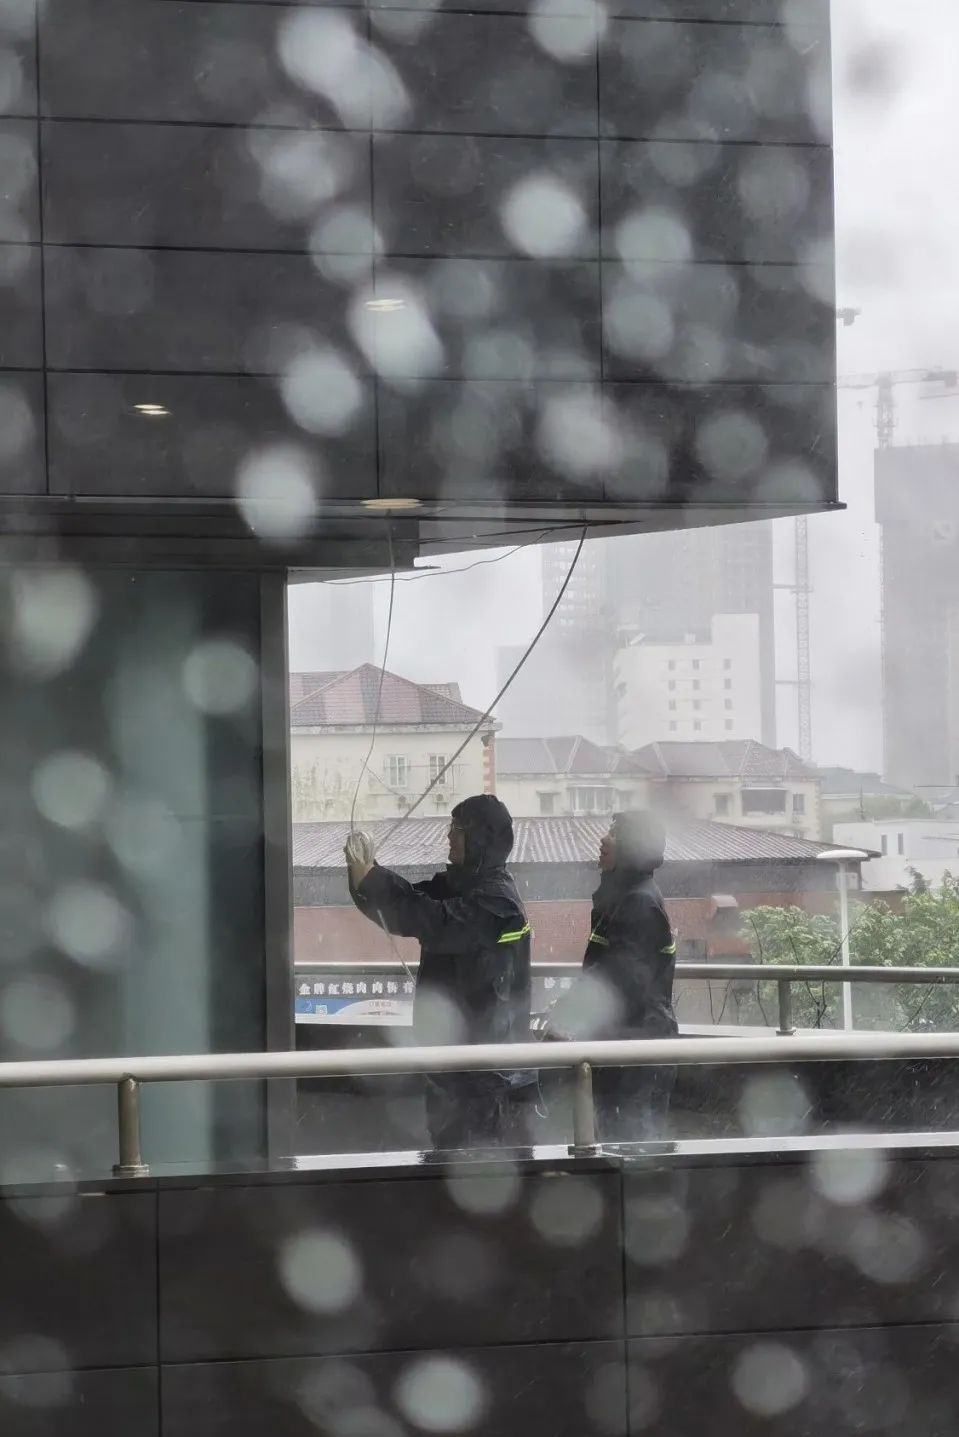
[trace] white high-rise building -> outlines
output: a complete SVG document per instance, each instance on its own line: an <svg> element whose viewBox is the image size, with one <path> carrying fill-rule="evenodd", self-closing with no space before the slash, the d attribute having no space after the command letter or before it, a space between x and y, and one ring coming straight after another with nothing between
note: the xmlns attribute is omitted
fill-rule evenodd
<svg viewBox="0 0 959 1437"><path fill-rule="evenodd" d="M708 631L665 636L636 633L627 638L614 657L614 682L618 742L631 751L658 741L715 741L758 738L762 731L763 707L760 619L756 614L716 614Z"/></svg>

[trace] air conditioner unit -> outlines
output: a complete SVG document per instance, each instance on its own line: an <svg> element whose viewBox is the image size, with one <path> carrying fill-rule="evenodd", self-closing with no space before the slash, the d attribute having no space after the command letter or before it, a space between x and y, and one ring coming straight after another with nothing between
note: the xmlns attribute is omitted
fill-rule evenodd
<svg viewBox="0 0 959 1437"><path fill-rule="evenodd" d="M448 792L442 789L437 789L433 791L433 801L438 806L446 805L449 801L449 796Z"/></svg>

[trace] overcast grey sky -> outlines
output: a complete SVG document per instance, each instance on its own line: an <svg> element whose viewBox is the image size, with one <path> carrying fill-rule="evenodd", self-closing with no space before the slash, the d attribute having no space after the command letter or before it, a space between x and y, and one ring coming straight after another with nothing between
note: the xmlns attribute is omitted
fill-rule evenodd
<svg viewBox="0 0 959 1437"><path fill-rule="evenodd" d="M955 100L959 58L959 0L833 0L836 146L838 300L863 311L852 328L839 328L840 375L938 365L959 368L959 245L956 240L959 139ZM840 492L848 513L814 518L809 525L812 579L814 755L819 762L877 768L881 763L881 730L878 535L873 516L872 479L875 394L839 389ZM538 555L522 553L468 572L398 586L389 667L420 681L459 681L467 700L484 708L494 695L496 646L527 641L541 618ZM959 439L959 400L921 402L917 388L896 389L900 441ZM291 661L295 667L323 667L321 636L310 620L310 593L302 588L291 593ZM788 595L777 599L777 657L782 677L794 673L793 618ZM790 578L792 524L777 524L777 578ZM794 697L784 689L780 704L780 742L795 743ZM378 647L382 642L386 585L378 588ZM471 563L466 556L447 561L450 568Z"/></svg>

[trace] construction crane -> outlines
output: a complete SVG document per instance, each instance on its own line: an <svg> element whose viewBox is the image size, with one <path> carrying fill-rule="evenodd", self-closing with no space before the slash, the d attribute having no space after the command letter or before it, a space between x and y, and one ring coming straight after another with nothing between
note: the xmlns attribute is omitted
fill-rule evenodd
<svg viewBox="0 0 959 1437"><path fill-rule="evenodd" d="M794 551L793 582L774 586L790 591L795 597L797 663L795 680L778 680L780 684L795 686L797 694L798 751L803 761L810 762L812 755L810 604L810 578L807 517L798 515L794 524ZM897 424L894 390L898 385L940 383L947 387L943 397L959 385L959 372L942 368L890 371L844 376L837 379L837 389L876 389L875 424L877 449L889 448L893 443ZM845 325L851 323L858 311L838 311ZM881 613L880 620L884 640L884 617Z"/></svg>

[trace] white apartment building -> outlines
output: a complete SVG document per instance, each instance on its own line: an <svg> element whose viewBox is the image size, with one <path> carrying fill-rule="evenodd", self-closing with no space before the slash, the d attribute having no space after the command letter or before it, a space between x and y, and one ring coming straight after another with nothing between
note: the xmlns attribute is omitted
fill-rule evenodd
<svg viewBox="0 0 959 1437"><path fill-rule="evenodd" d="M752 614L723 614L713 617L709 631L677 635L671 642L636 632L622 641L613 660L618 742L632 751L659 740L713 742L755 739L762 733L762 695L759 616Z"/></svg>
<svg viewBox="0 0 959 1437"><path fill-rule="evenodd" d="M833 839L837 846L859 848L871 851L878 856L863 864L861 873L863 891L893 894L908 888L916 871L933 887L940 886L946 874L959 875L959 822L932 818L894 818L882 820L838 823L834 826Z"/></svg>
<svg viewBox="0 0 959 1437"><path fill-rule="evenodd" d="M462 703L457 684L421 685L387 672L380 691L380 670L370 664L346 673L290 674L292 802L294 822L348 820L358 784L355 814L358 823L398 817L407 812L480 721L481 713ZM445 817L462 798L492 790L494 771L493 741L497 723L487 718L464 751L416 811L423 817ZM374 749L364 770L372 739Z"/></svg>

